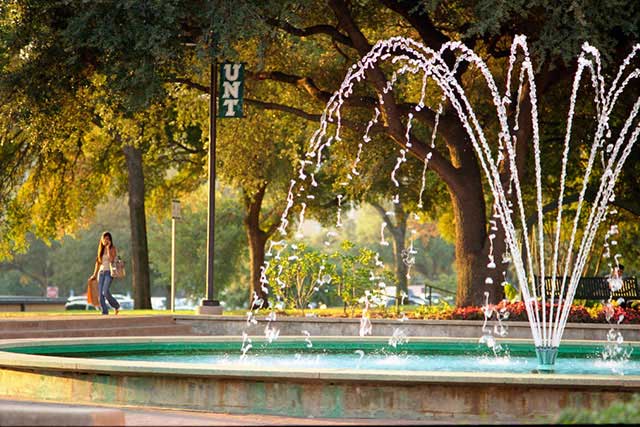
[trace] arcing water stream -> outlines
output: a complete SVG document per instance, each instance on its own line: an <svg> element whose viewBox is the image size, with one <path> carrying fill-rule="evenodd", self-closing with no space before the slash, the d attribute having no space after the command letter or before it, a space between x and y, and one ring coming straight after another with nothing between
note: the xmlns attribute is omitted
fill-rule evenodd
<svg viewBox="0 0 640 427"><path fill-rule="evenodd" d="M475 52L458 42L448 42L436 51L408 38L396 37L378 42L369 53L350 69L340 87L327 104L319 127L311 140L311 147L301 165L297 181L292 179L280 229L283 235L287 234L289 212L297 198L309 198L316 184L315 176L323 164L323 152L341 140L341 107L352 94L357 83L367 78L367 71L384 63L396 68L383 93L391 91L400 76L409 73L422 77L422 91L415 112L425 108L427 83L434 82L441 92L429 151L425 155L419 206L423 205L424 176L433 153L439 118L446 101L452 106L466 132L485 176L494 199L494 213L489 237L493 248L498 222L504 231L505 242L526 307L533 339L537 350L541 369L552 369L578 283L601 222L605 219L609 202L614 200L614 185L640 133L638 117L640 100L638 96L615 136L610 116L625 88L639 86L640 68L631 66L640 50L640 45L636 45L620 67L612 83L607 89L602 71L600 53L586 42L579 56L570 99L560 171L543 171L560 177L557 198L557 213L550 245L543 232L543 200L542 175L538 106L533 68L525 36L516 36L512 44L504 92L500 91L487 65ZM595 132L584 163L584 173L578 185L580 189L573 219L569 218L571 233L560 242L568 163L570 155L576 103L583 79L587 81L593 90L596 113L594 120ZM533 212L526 210L516 162L517 125L521 105L516 101L527 92L531 106L532 148L535 177L535 208ZM479 71L490 93L499 130L496 141L491 143L456 73L459 66L465 62ZM382 95L358 147L358 153L347 180L357 176L361 152L371 140L369 132L378 121L385 107ZM411 136L413 113L408 113L406 119L406 141L398 156L390 178L393 186L401 186L396 175L412 145ZM537 233L534 244L529 244L527 219L532 213L537 219ZM587 189L594 186L598 189L590 207L584 202ZM337 230L341 227L342 194L338 194ZM305 203L300 201L299 232L304 221ZM443 58L445 53L457 57L451 68ZM515 106L514 126L510 124L507 109ZM494 253L490 251L488 267L495 268ZM510 173L506 180L501 174L504 165ZM550 284L543 280L534 279L551 276ZM398 193L393 199L397 203L400 199ZM526 83L530 90L523 91ZM384 227L381 232L384 243Z"/></svg>

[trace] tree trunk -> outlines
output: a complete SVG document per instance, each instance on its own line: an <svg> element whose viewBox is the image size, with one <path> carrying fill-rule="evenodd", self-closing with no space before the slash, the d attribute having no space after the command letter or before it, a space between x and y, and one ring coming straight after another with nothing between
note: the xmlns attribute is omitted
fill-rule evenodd
<svg viewBox="0 0 640 427"><path fill-rule="evenodd" d="M407 280L408 266L404 261L403 254L405 250L407 218L405 212L400 204L395 204L395 210L396 216L395 226L390 230L393 237L393 242L395 262L395 271L397 283L396 293L396 297L399 303L400 301L402 292L408 295L408 278Z"/></svg>
<svg viewBox="0 0 640 427"><path fill-rule="evenodd" d="M402 204L400 203L394 205L395 219L395 223L391 221L383 207L376 202L370 203L378 212L381 216L393 238L393 252L395 263L396 289L396 296L399 304L399 298L402 291L408 294L408 283L407 276L408 268L403 259L403 252L405 249L406 237L407 215Z"/></svg>
<svg viewBox="0 0 640 427"><path fill-rule="evenodd" d="M144 178L142 167L142 153L140 149L127 145L122 148L125 155L128 173L129 208L131 227L131 264L133 293L136 309L151 309L150 288L150 280L145 210L144 200L145 196Z"/></svg>
<svg viewBox="0 0 640 427"><path fill-rule="evenodd" d="M258 308L266 308L269 306L268 297L268 293L263 290L260 280L261 274L261 269L264 265L265 257L265 245L267 240L271 233L263 231L260 227L260 216L261 206L266 189L266 184L251 198L245 195L246 216L244 222L249 245L250 259L250 278L251 282L249 298L249 307L253 309Z"/></svg>
<svg viewBox="0 0 640 427"><path fill-rule="evenodd" d="M497 233L494 242L494 254L496 269L490 269L486 266L490 263L488 258L490 245L487 231L486 208L481 183L477 180L467 180L468 185L456 194L450 192L455 220L456 239L455 246L457 280L458 284L456 302L457 306L481 305L485 302L485 292L489 292L489 301L495 303L504 298L504 291L501 285L503 268L501 263L502 251L504 247L504 238L501 233ZM487 278L491 279L493 283L486 283Z"/></svg>

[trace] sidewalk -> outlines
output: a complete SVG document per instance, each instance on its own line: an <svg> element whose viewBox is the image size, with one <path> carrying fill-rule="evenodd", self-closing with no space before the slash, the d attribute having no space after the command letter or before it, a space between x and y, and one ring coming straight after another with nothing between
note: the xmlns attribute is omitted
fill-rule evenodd
<svg viewBox="0 0 640 427"><path fill-rule="evenodd" d="M0 425L5 426L167 426L265 426L302 425L306 426L323 425L402 425L459 424L460 420L441 420L364 419L303 418L266 415L242 415L189 411L182 411L158 409L126 408L101 406L64 404L0 399Z"/></svg>

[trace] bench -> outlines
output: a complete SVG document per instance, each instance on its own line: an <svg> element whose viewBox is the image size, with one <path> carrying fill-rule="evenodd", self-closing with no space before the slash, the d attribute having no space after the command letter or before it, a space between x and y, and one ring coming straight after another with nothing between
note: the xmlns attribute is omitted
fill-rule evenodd
<svg viewBox="0 0 640 427"><path fill-rule="evenodd" d="M22 312L45 311L63 311L67 300L66 298L52 298L32 296L0 296L0 312L13 312L18 311Z"/></svg>
<svg viewBox="0 0 640 427"><path fill-rule="evenodd" d="M574 299L599 300L608 300L611 294L607 277L580 277L575 294ZM613 299L616 300L622 297L625 301L632 300L640 300L640 288L635 277L627 277L622 279L624 284L619 290L613 293ZM545 288L547 300L551 297L552 285L552 277L545 277ZM562 277L556 277L556 281L555 298L559 298L562 284ZM566 288L568 288L570 277L567 277ZM539 283L539 278L536 276L536 283ZM540 294L540 289L538 284L538 294ZM566 289L563 297L566 296Z"/></svg>

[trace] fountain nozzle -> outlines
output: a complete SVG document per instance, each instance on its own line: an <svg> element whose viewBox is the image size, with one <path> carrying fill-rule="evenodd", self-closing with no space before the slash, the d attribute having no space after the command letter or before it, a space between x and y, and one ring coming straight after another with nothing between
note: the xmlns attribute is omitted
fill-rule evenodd
<svg viewBox="0 0 640 427"><path fill-rule="evenodd" d="M555 362L557 355L558 351L558 347L545 346L541 346L535 348L538 363L537 370L542 373L550 373L554 372Z"/></svg>

